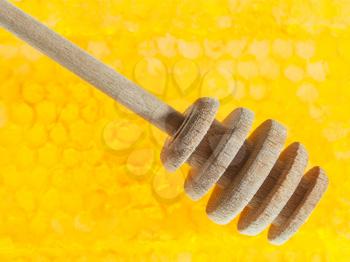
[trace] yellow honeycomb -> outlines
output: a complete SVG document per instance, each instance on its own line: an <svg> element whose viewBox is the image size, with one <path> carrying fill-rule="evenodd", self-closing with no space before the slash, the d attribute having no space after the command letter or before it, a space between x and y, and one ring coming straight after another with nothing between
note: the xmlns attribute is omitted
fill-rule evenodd
<svg viewBox="0 0 350 262"><path fill-rule="evenodd" d="M100 92L79 79L7 32L0 31L0 261L256 261L348 261L350 256L350 178L350 120L349 116L350 86L350 2L343 0L266 0L199 0L195 1L119 0L94 1L90 0L45 1L33 0L12 0L15 4L182 112L199 96L217 96L222 104L217 118L222 119L236 107L245 106L256 112L256 126L269 117L284 123L289 129L289 142L299 140L309 149L311 165L323 165L330 178L330 188L310 219L288 243L280 247L271 246L266 240L266 233L256 237L248 237L237 234L235 221L226 226L218 226L209 221L205 214L205 207L208 197L195 203L185 197L182 184L189 168L185 166L174 174L167 173L161 166L159 155L165 135Z"/></svg>

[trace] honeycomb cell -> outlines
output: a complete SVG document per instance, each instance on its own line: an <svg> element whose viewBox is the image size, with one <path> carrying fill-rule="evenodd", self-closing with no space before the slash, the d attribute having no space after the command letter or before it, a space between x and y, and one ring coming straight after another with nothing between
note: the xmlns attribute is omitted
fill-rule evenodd
<svg viewBox="0 0 350 262"><path fill-rule="evenodd" d="M154 173L154 175L152 183L152 188L154 192L160 201L165 201L165 202L174 200L184 192L183 186L184 182L184 178L181 172L181 170L179 171L174 172L170 173L165 170L166 169L160 168L159 170Z"/></svg>
<svg viewBox="0 0 350 262"><path fill-rule="evenodd" d="M83 152L82 157L88 164L93 165L98 163L103 159L104 153L105 151L101 148L97 146L96 146L94 147L93 147L89 150Z"/></svg>
<svg viewBox="0 0 350 262"><path fill-rule="evenodd" d="M70 124L68 129L69 131L69 137L76 147L78 147L81 149L86 149L92 146L93 140L94 131L93 126L90 125L86 123L82 120L78 120Z"/></svg>
<svg viewBox="0 0 350 262"><path fill-rule="evenodd" d="M252 98L256 100L260 100L264 98L266 93L266 86L265 88L264 84L252 84L249 89L249 93Z"/></svg>
<svg viewBox="0 0 350 262"><path fill-rule="evenodd" d="M166 66L159 59L155 58L145 58L140 61L135 65L134 72L134 77L135 81L149 91L157 95L164 95L168 79L168 71Z"/></svg>
<svg viewBox="0 0 350 262"><path fill-rule="evenodd" d="M265 58L269 56L270 49L270 45L269 41L265 40L256 40L251 43L250 44L248 50L249 54L253 55L258 59L260 60Z"/></svg>
<svg viewBox="0 0 350 262"><path fill-rule="evenodd" d="M53 82L55 83L48 83L45 85L47 96L48 101L52 101L54 103L58 105L62 105L65 104L68 95L66 89L62 86L57 83Z"/></svg>
<svg viewBox="0 0 350 262"><path fill-rule="evenodd" d="M36 236L44 237L48 230L49 220L49 216L47 213L41 212L37 212L33 217L30 222L29 227L31 232L35 232ZM43 257L40 258L36 257L35 259L39 261L49 261L49 259L43 256Z"/></svg>
<svg viewBox="0 0 350 262"><path fill-rule="evenodd" d="M13 122L22 125L28 125L32 123L34 119L34 112L31 106L23 102L18 102L20 103L13 104L11 107L11 118Z"/></svg>
<svg viewBox="0 0 350 262"><path fill-rule="evenodd" d="M204 54L208 57L215 59L216 59L222 56L224 52L224 44L225 44L223 40L217 40L215 41L206 39L204 42Z"/></svg>
<svg viewBox="0 0 350 262"><path fill-rule="evenodd" d="M277 39L274 40L272 44L272 52L278 57L285 59L287 59L291 57L293 53L293 44L290 40L282 39L277 38Z"/></svg>
<svg viewBox="0 0 350 262"><path fill-rule="evenodd" d="M0 145L5 147L9 147L16 146L22 141L23 137L23 129L21 126L14 124L11 122L0 129Z"/></svg>
<svg viewBox="0 0 350 262"><path fill-rule="evenodd" d="M257 64L253 61L242 61L237 63L237 70L240 76L241 76L246 79L251 79L257 76L258 76L259 70Z"/></svg>
<svg viewBox="0 0 350 262"><path fill-rule="evenodd" d="M218 17L216 21L218 28L225 29L230 28L232 25L232 18L229 16L221 16L219 17Z"/></svg>
<svg viewBox="0 0 350 262"><path fill-rule="evenodd" d="M52 234L53 233L58 233L58 229L59 225L57 217L58 213L61 213L62 206L62 202L60 196L61 196L60 192L56 189L55 188L51 188L43 194L42 198L40 200L40 204L41 210L43 210L49 216L48 219L47 224L49 228L48 227L47 234L48 232L51 236Z"/></svg>
<svg viewBox="0 0 350 262"><path fill-rule="evenodd" d="M0 95L1 95L0 99L5 102L9 102L13 103L14 101L18 101L18 99L20 92L20 87L16 81L12 78L7 78L6 81L2 82L0 86ZM10 112L10 105L12 104L9 104L9 114ZM6 73L7 72L3 73L6 74Z"/></svg>
<svg viewBox="0 0 350 262"><path fill-rule="evenodd" d="M313 57L315 53L315 47L313 42L309 41L299 41L301 42L297 42L296 45L295 50L296 48L296 54L300 57L304 59L309 59Z"/></svg>
<svg viewBox="0 0 350 262"><path fill-rule="evenodd" d="M78 103L86 103L87 99L88 101L91 95L91 88L88 84L84 83L77 83L69 86L70 96L72 98Z"/></svg>
<svg viewBox="0 0 350 262"><path fill-rule="evenodd" d="M108 148L118 151L123 150L129 149L140 139L143 132L140 129L137 125L125 120L126 121L120 121L116 120L111 122L106 125L103 131L103 138L104 142Z"/></svg>
<svg viewBox="0 0 350 262"><path fill-rule="evenodd" d="M226 50L227 54L233 57L233 58L237 58L243 53L245 46L246 48L247 42L245 39L236 39L234 40L229 40L226 45Z"/></svg>
<svg viewBox="0 0 350 262"><path fill-rule="evenodd" d="M77 150L73 148L66 148L68 149L64 149L62 153L62 162L65 166L70 167L72 167L80 163L81 159L81 153Z"/></svg>
<svg viewBox="0 0 350 262"><path fill-rule="evenodd" d="M60 120L66 123L70 123L73 122L79 118L79 108L77 104L70 103L63 107L60 113L59 118Z"/></svg>
<svg viewBox="0 0 350 262"><path fill-rule="evenodd" d="M240 100L244 98L246 94L246 88L245 83L239 80L235 80L233 96L235 99Z"/></svg>
<svg viewBox="0 0 350 262"><path fill-rule="evenodd" d="M190 59L195 59L201 56L203 51L201 46L200 43L196 42L187 41L183 40L178 40L178 48L180 55L181 55L185 58Z"/></svg>
<svg viewBox="0 0 350 262"><path fill-rule="evenodd" d="M284 73L285 77L291 81L297 83L295 82L300 82L304 77L304 70L300 67L296 65L289 65L285 68Z"/></svg>
<svg viewBox="0 0 350 262"><path fill-rule="evenodd" d="M334 142L346 137L350 132L350 128L345 126L344 123L336 122L330 122L323 130L323 136L329 141Z"/></svg>
<svg viewBox="0 0 350 262"><path fill-rule="evenodd" d="M220 100L224 99L230 96L234 93L234 88L235 86L233 77L230 75L224 74L221 72L216 68L214 69L209 71L203 78L200 88L201 97L211 96L209 95L215 92L215 97ZM216 88L220 85L220 89Z"/></svg>
<svg viewBox="0 0 350 262"><path fill-rule="evenodd" d="M36 123L27 131L25 135L26 139L26 142L30 147L35 148L39 147L45 144L48 138L48 133L46 126L42 124Z"/></svg>
<svg viewBox="0 0 350 262"><path fill-rule="evenodd" d="M21 190L17 191L15 197L18 204L20 208L21 208L28 212L29 211L33 211L36 206L36 201L32 191L29 189L19 189Z"/></svg>
<svg viewBox="0 0 350 262"><path fill-rule="evenodd" d="M307 66L307 72L310 77L315 80L319 82L325 81L326 77L326 67L323 62L315 62L313 63L308 63Z"/></svg>
<svg viewBox="0 0 350 262"><path fill-rule="evenodd" d="M300 85L297 91L297 95L301 101L302 100L304 102L311 103L316 101L319 95L319 93L317 89L313 84L309 83L305 83L301 85Z"/></svg>
<svg viewBox="0 0 350 262"><path fill-rule="evenodd" d="M38 103L36 103L35 108L36 117L36 121L40 122L44 124L50 124L55 122L57 117L57 107L55 103L51 101L47 100L45 100Z"/></svg>
<svg viewBox="0 0 350 262"><path fill-rule="evenodd" d="M126 163L126 167L130 174L138 178L141 178L148 174L154 166L155 159L154 150L150 148L144 148L140 149L136 149L130 152L127 159Z"/></svg>
<svg viewBox="0 0 350 262"><path fill-rule="evenodd" d="M156 44L153 40L148 40L141 42L138 46L138 53L143 56L146 57L151 57L155 56L158 52Z"/></svg>
<svg viewBox="0 0 350 262"><path fill-rule="evenodd" d="M192 60L182 59L174 64L172 72L173 78L173 80L182 93L183 94L185 94L192 89L195 88L195 85L198 81L200 77L200 73L198 65L193 61Z"/></svg>
<svg viewBox="0 0 350 262"><path fill-rule="evenodd" d="M78 214L74 219L74 225L75 229L81 232L87 233L92 231L92 228L95 226L96 222L86 213L80 213L82 214Z"/></svg>
<svg viewBox="0 0 350 262"><path fill-rule="evenodd" d="M267 79L272 80L277 79L280 75L280 66L277 62L272 59L266 58L259 62L259 72L261 76L266 78Z"/></svg>
<svg viewBox="0 0 350 262"><path fill-rule="evenodd" d="M112 169L106 164L102 164L94 167L94 180L99 186L104 187L108 186L109 183L114 183L114 179Z"/></svg>
<svg viewBox="0 0 350 262"><path fill-rule="evenodd" d="M66 212L70 219L74 220L73 219L72 213L76 210L80 210L84 207L84 203L83 194L79 193L75 190L72 188L73 190L66 191L65 194L60 194L60 199L62 207L62 211ZM88 186L85 182L84 178L86 177L84 173L84 171L81 167L81 169L73 169L71 172L73 178L71 182L75 187L76 188L78 184L82 187L86 187ZM73 226L71 222L70 224L68 225Z"/></svg>
<svg viewBox="0 0 350 262"><path fill-rule="evenodd" d="M17 166L18 167L23 169L24 168L30 169L28 168L36 165L36 152L27 147L22 145L23 146L19 146L16 152L15 157L15 162Z"/></svg>
<svg viewBox="0 0 350 262"><path fill-rule="evenodd" d="M97 217L103 215L103 212L105 208L106 202L108 198L108 194L103 190L102 189L98 189L90 192L86 195L84 197L83 201L86 208L89 212Z"/></svg>
<svg viewBox="0 0 350 262"><path fill-rule="evenodd" d="M51 171L49 168L46 168L38 165L34 165L36 166L29 172L26 172L26 174L23 174L23 178L25 181L26 186L32 190L35 193L36 197L40 191L41 193L43 189L44 190L49 186ZM34 153L36 153L35 150Z"/></svg>
<svg viewBox="0 0 350 262"><path fill-rule="evenodd" d="M217 60L215 63L211 68L211 70L216 71L221 75L227 79L232 79L234 78L235 70L235 63L233 60L229 59L219 59L221 60Z"/></svg>
<svg viewBox="0 0 350 262"><path fill-rule="evenodd" d="M177 55L176 38L170 34L167 33L165 36L159 37L156 39L158 49L161 55L165 57L173 57Z"/></svg>
<svg viewBox="0 0 350 262"><path fill-rule="evenodd" d="M38 149L38 163L46 167L51 167L59 163L60 157L60 151L58 147L53 144L49 143L46 143L44 146Z"/></svg>
<svg viewBox="0 0 350 262"><path fill-rule="evenodd" d="M338 142L335 151L335 155L338 160L343 160L348 161L350 158L350 156L349 143L343 140L339 144Z"/></svg>
<svg viewBox="0 0 350 262"><path fill-rule="evenodd" d="M61 211L57 211L52 217L50 223L50 227L53 231L55 233L59 235L64 235L62 234L68 233L72 230L73 224L72 217L68 214L65 212Z"/></svg>
<svg viewBox="0 0 350 262"><path fill-rule="evenodd" d="M318 120L319 122L323 121L324 115L325 115L325 111L323 107L315 105L311 105L309 108L309 113L310 117L312 117L314 119Z"/></svg>
<svg viewBox="0 0 350 262"><path fill-rule="evenodd" d="M56 202L58 203L59 202L59 198L60 192L62 192L68 189L69 189L69 185L72 183L70 173L67 173L65 167L57 167L51 169L51 181L52 185L51 189L48 189L48 190L43 197L45 198L47 193L48 194L47 198L48 197L54 196L55 204ZM51 192L53 188L56 189L52 192Z"/></svg>
<svg viewBox="0 0 350 262"><path fill-rule="evenodd" d="M17 188L22 185L22 177L20 173L15 165L11 164L12 165L7 165L2 167L2 182L5 187L9 189Z"/></svg>
<svg viewBox="0 0 350 262"><path fill-rule="evenodd" d="M129 21L126 21L125 24L126 29L131 32L133 32L133 33L138 31L140 29L139 24Z"/></svg>
<svg viewBox="0 0 350 262"><path fill-rule="evenodd" d="M57 122L51 129L49 135L50 138L55 144L60 145L64 144L68 139L68 133L65 127L62 123Z"/></svg>
<svg viewBox="0 0 350 262"><path fill-rule="evenodd" d="M44 98L45 94L45 88L41 85L36 83L32 83L28 82L30 83L25 83L22 88L22 94L24 101L28 102L29 103L36 103L40 101Z"/></svg>
<svg viewBox="0 0 350 262"><path fill-rule="evenodd" d="M98 118L99 114L99 105L95 99L90 99L86 101L86 105L82 108L81 109L80 114L81 112L81 116L86 122L90 123L94 123Z"/></svg>

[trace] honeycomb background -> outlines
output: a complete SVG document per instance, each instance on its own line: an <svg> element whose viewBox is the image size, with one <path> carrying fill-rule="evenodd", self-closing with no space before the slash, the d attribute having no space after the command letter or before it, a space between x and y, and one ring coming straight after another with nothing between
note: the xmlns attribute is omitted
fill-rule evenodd
<svg viewBox="0 0 350 262"><path fill-rule="evenodd" d="M175 0L67 0L63 1L17 0L13 3L181 111L185 110L198 96L217 96L221 102L218 118L222 119L237 106L244 106L256 112L255 127L265 119L273 118L287 125L289 133L288 142L299 140L309 149L311 165L322 165L330 177L330 187L314 213L296 236L283 246L277 247L268 244L265 233L256 237L240 236L236 230L236 220L226 226L215 225L205 216L205 205L208 197L196 203L190 201L183 193L183 181L188 170L186 166L174 174L163 171L158 155L166 136L136 116L10 34L0 29L0 261L250 261L348 261L350 254L350 182L349 178L350 158L350 27L350 3L345 0L289 0L247 1L199 0L195 1Z"/></svg>

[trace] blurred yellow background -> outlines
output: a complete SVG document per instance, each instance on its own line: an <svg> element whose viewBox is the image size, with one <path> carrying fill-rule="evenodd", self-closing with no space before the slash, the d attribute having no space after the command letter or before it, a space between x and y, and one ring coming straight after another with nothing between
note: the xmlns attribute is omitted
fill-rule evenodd
<svg viewBox="0 0 350 262"><path fill-rule="evenodd" d="M5 31L0 31L0 261L314 261L350 261L350 181L348 177L350 165L350 27L350 2L343 0L266 1L212 0L182 1L162 0L67 0L63 1L15 0L15 4L120 72L183 112L199 96L217 96L221 102L218 118L222 119L237 106L251 108L256 114L255 127L267 118L276 119L287 126L289 133L288 142L301 141L310 152L310 165L321 165L330 177L329 189L309 220L291 240L281 247L271 246L266 239L266 233L256 237L240 236L236 229L236 220L226 226L215 225L206 217L205 208L208 197L198 202L191 202L183 193L183 181L189 167L184 167L174 174L167 173L161 167L159 153L166 136L104 95Z"/></svg>

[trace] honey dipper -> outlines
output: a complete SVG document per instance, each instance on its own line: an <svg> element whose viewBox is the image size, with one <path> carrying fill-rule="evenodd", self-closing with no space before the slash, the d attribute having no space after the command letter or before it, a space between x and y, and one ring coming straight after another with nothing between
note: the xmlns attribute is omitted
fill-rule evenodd
<svg viewBox="0 0 350 262"><path fill-rule="evenodd" d="M256 235L270 225L268 236L269 241L278 245L288 240L307 219L319 201L328 186L328 179L321 167L313 167L303 176L308 160L308 155L304 147L299 143L293 143L282 151L286 137L286 130L282 125L273 120L264 121L253 133L249 135L254 115L250 110L243 108L236 109L221 123L214 119L220 103L214 98L199 98L183 115L177 111L106 65L91 56L83 50L22 11L5 0L0 0L0 24L6 29L42 52L83 79L171 136L166 142L161 153L161 160L167 170L174 171L186 162L193 167L185 181L185 191L191 199L198 200L210 190L214 188L207 205L206 211L210 219L219 224L227 224L242 211L238 223L238 229L242 234Z"/></svg>

